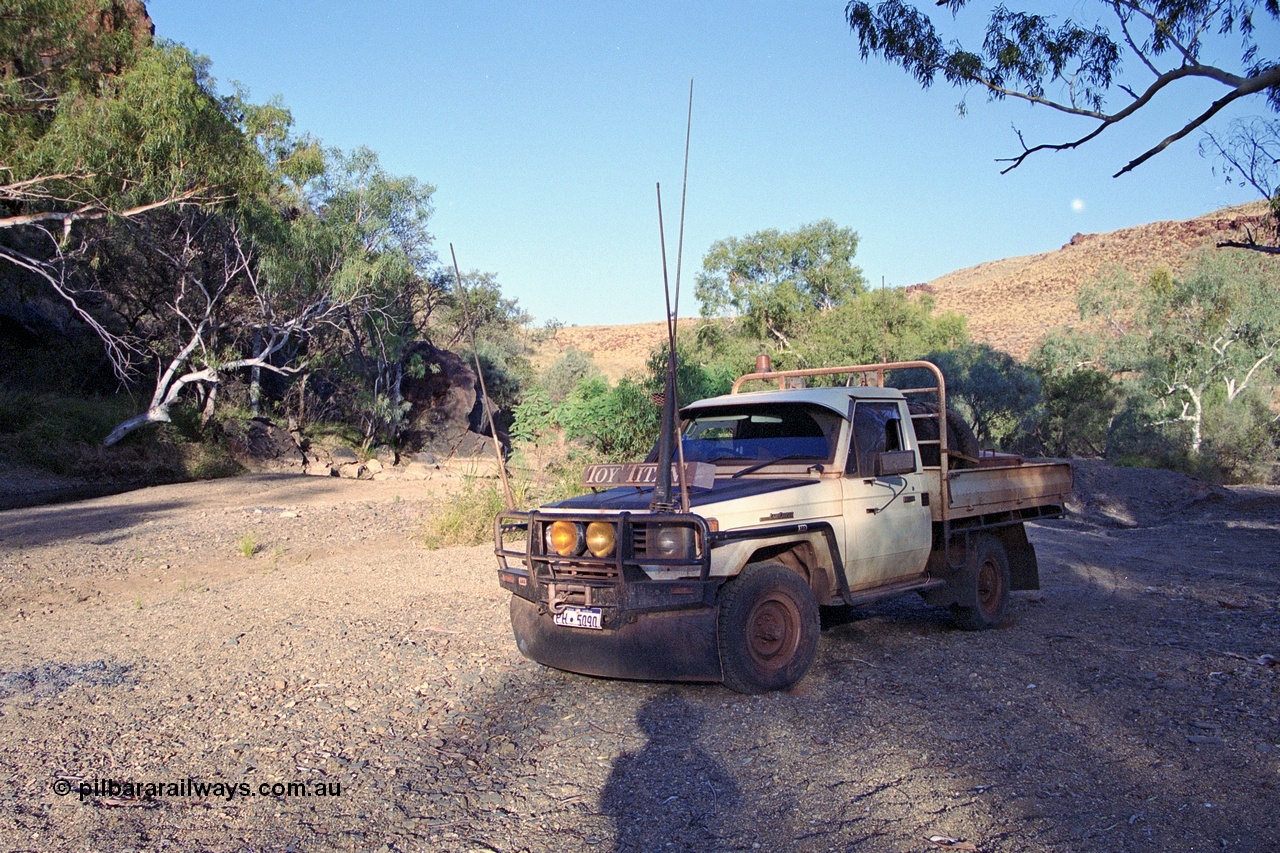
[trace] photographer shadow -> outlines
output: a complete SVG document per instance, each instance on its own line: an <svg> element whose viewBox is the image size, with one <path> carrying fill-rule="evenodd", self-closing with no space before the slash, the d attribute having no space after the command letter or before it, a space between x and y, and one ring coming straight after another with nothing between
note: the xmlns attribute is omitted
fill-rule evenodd
<svg viewBox="0 0 1280 853"><path fill-rule="evenodd" d="M616 822L615 851L642 851L660 849L718 850L725 835L721 830L739 809L740 791L734 777L697 743L706 714L676 693L669 692L649 700L637 713L637 721L648 737L648 743L638 753L625 753L617 759L601 793L602 811Z"/></svg>

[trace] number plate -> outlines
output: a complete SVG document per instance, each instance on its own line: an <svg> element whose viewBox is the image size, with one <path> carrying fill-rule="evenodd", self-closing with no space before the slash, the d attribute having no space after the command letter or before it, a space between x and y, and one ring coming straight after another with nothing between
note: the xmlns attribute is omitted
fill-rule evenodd
<svg viewBox="0 0 1280 853"><path fill-rule="evenodd" d="M553 613L553 620L555 624L570 627L602 630L602 611L598 608L565 607L560 613Z"/></svg>

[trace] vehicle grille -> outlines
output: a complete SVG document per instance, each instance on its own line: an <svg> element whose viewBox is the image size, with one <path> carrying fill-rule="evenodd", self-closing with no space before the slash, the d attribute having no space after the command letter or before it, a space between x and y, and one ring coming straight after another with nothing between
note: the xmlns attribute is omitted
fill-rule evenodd
<svg viewBox="0 0 1280 853"><path fill-rule="evenodd" d="M539 565L539 578L545 580L603 583L617 583L620 579L617 563L603 561L590 563L572 562L563 562L559 560L553 560L549 563L544 563Z"/></svg>

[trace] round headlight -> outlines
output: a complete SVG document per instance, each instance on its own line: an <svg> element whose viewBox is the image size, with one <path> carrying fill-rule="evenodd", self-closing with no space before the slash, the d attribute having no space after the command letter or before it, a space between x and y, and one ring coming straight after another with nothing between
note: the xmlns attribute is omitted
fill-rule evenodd
<svg viewBox="0 0 1280 853"><path fill-rule="evenodd" d="M614 552L616 541L614 526L610 523L595 521L586 526L586 542L587 548L595 557L604 557L609 556Z"/></svg>
<svg viewBox="0 0 1280 853"><path fill-rule="evenodd" d="M556 553L562 556L573 556L582 553L584 544L582 526L573 522L561 520L552 523L547 529L546 538L548 546Z"/></svg>

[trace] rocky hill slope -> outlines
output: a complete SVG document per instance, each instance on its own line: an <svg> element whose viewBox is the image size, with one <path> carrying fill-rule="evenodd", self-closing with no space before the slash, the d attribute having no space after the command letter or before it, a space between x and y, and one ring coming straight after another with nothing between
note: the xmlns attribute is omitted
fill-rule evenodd
<svg viewBox="0 0 1280 853"><path fill-rule="evenodd" d="M951 310L967 316L972 338L1024 359L1050 329L1075 322L1078 317L1075 300L1080 287L1114 267L1141 278L1162 264L1181 271L1198 251L1209 249L1223 239L1245 239L1245 227L1256 229L1266 216L1265 205L1257 204L1226 208L1190 220L1157 222L1102 234L1076 234L1058 250L1032 255L997 260L962 269L911 288L934 296L939 310ZM568 347L591 353L599 367L614 381L624 374L641 372L652 349L666 336L665 324L658 322L618 326L577 326L563 328L540 346L534 358L536 366L545 367ZM694 326L697 320L687 319L680 324Z"/></svg>
<svg viewBox="0 0 1280 853"><path fill-rule="evenodd" d="M967 317L972 338L1024 359L1049 330L1077 321L1076 295L1082 286L1116 267L1140 279L1162 264L1176 272L1186 267L1197 252L1210 248L1223 239L1243 239L1245 227L1256 228L1266 213L1262 204L1224 209L1187 221L1163 221L1101 234L1076 234L1060 249L1033 255L997 260L950 273L918 287L936 298L938 309L955 311Z"/></svg>

